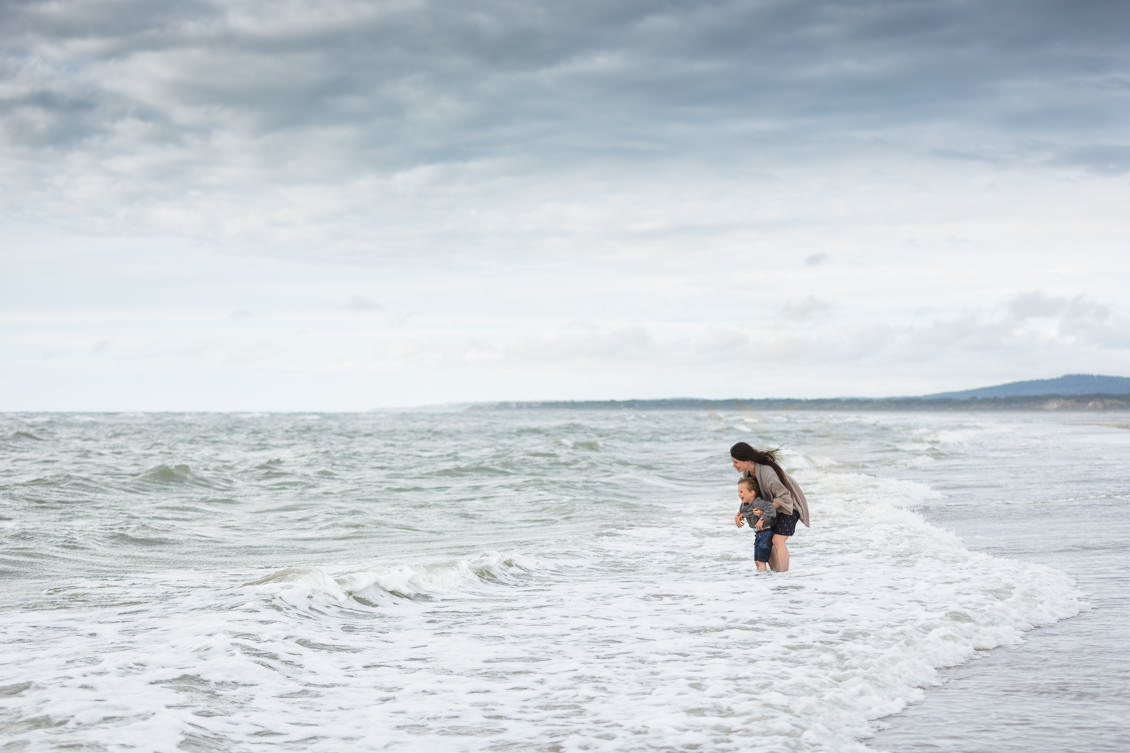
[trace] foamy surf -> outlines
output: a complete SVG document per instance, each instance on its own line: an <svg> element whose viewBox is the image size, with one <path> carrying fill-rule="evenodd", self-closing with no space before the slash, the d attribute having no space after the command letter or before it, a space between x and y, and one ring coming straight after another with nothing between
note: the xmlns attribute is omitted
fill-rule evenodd
<svg viewBox="0 0 1130 753"><path fill-rule="evenodd" d="M494 552L484 552L473 558L432 562L390 563L375 569L333 575L319 568L290 567L273 572L242 585L297 607L343 604L352 601L369 606L387 605L398 600L429 600L437 598L465 596L481 590L486 586L513 583L531 572L533 566L528 558Z"/></svg>
<svg viewBox="0 0 1130 753"><path fill-rule="evenodd" d="M176 452L185 463L149 467L147 483L120 484L137 470L99 469L58 454L8 459L42 484L9 483L8 551L50 550L51 568L13 556L0 574L5 581L0 722L16 750L103 746L128 750L430 751L863 751L876 722L923 697L947 668L1080 611L1080 595L1072 578L1054 568L968 549L961 529L931 524L925 512L966 501L922 480L898 478L908 457L958 458L967 470L987 452L1016 456L1007 434L979 424L922 428L879 418L823 422L797 415L731 419L784 445L783 459L808 491L814 522L792 539L792 572L755 575L750 532L732 526L737 495L714 418L691 413L443 415L444 429L469 447L437 458L431 424L419 416L255 417L123 418L36 424L50 442L18 442L16 453L84 446L124 421L146 447L175 428L199 439ZM51 467L75 467L99 494L64 505L52 503ZM257 427L243 447L226 422Z"/></svg>

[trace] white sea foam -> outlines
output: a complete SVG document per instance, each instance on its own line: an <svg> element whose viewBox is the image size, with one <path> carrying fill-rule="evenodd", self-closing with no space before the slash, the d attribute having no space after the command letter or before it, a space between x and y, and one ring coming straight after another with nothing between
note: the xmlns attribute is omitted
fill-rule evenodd
<svg viewBox="0 0 1130 753"><path fill-rule="evenodd" d="M386 605L395 599L429 599L441 597L466 595L491 583L513 583L532 568L531 560L525 557L509 556L496 552L486 552L472 558L434 562L392 563L378 569L332 575L319 568L287 568L271 573L243 585L295 607L321 608L356 601L369 605Z"/></svg>

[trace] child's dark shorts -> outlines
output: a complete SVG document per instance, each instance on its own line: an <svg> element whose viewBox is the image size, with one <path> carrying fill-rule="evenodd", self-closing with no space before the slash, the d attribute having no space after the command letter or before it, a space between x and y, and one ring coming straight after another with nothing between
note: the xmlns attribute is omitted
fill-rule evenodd
<svg viewBox="0 0 1130 753"><path fill-rule="evenodd" d="M791 514L778 514L772 527L773 533L785 536L792 536L795 532L796 525L799 519L799 513L795 512Z"/></svg>
<svg viewBox="0 0 1130 753"><path fill-rule="evenodd" d="M754 558L756 562L768 563L772 548L772 543L773 529L766 529L755 533L755 541Z"/></svg>

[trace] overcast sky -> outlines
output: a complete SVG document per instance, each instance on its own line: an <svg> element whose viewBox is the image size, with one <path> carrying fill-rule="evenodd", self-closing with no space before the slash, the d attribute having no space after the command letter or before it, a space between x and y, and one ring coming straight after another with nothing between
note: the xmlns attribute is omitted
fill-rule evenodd
<svg viewBox="0 0 1130 753"><path fill-rule="evenodd" d="M348 0L290 1L5 0L0 6L0 410L336 410L488 400L696 397L799 397L912 395L1078 372L1130 375L1130 2L915 0L669 2Z"/></svg>

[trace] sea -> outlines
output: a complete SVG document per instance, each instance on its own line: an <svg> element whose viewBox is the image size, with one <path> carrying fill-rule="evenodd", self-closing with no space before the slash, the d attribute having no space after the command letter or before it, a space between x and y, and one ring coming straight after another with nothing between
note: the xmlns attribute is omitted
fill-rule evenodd
<svg viewBox="0 0 1130 753"><path fill-rule="evenodd" d="M1126 581L1130 532L1130 414L1109 412L762 412L754 410L492 409L465 407L338 414L162 413L134 414L0 413L0 751L287 752L450 751L769 752L1130 751L1130 603ZM751 532L732 523L739 501L728 449L736 440L780 452L781 463L806 492L812 520L791 539L789 572L756 573Z"/></svg>

